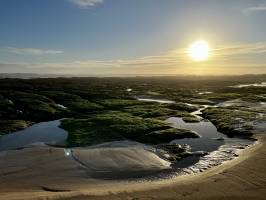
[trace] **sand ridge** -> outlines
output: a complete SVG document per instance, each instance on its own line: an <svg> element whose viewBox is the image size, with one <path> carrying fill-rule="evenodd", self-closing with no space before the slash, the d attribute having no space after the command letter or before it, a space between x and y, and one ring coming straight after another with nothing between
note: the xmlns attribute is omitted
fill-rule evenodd
<svg viewBox="0 0 266 200"><path fill-rule="evenodd" d="M49 170L45 170L46 174L42 174L41 179L22 180L29 176L38 177L35 171L30 173L25 169L17 169L19 174L13 171L6 171L4 176L1 170L0 199L26 199L40 199L48 197L50 199L84 200L99 199L108 199L112 200L121 199L137 199L141 200L152 199L228 199L263 199L266 192L266 176L265 172L266 168L266 135L257 135L258 140L257 144L247 149L242 151L239 157L222 165L210 169L202 173L183 176L172 179L162 181L142 182L135 182L115 181L117 182L89 180L80 177L86 177L86 173L75 164L66 159L61 159L58 156L54 165L58 168L56 181L51 182L49 179ZM60 169L61 164L68 168L68 178ZM47 167L38 165L38 167Z"/></svg>

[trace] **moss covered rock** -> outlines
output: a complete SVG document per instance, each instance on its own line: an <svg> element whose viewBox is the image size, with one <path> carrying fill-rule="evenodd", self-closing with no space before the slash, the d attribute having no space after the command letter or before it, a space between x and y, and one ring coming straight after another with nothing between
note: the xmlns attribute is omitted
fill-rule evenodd
<svg viewBox="0 0 266 200"><path fill-rule="evenodd" d="M124 140L124 139L137 141L139 142L155 144L167 142L176 139L190 137L198 137L194 132L188 130L171 128L168 123L160 120L150 119L146 119L121 112L106 112L108 113L97 114L90 117L86 119L66 119L62 121L61 127L69 132L68 141L68 146L83 146L102 143L105 142L117 140Z"/></svg>
<svg viewBox="0 0 266 200"><path fill-rule="evenodd" d="M14 132L20 130L24 129L29 126L30 123L26 121L22 120L0 120L0 136L6 134Z"/></svg>

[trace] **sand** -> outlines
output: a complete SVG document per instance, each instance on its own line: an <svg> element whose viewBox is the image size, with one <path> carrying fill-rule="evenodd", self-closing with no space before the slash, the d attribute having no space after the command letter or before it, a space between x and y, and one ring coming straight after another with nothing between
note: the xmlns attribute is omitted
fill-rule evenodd
<svg viewBox="0 0 266 200"><path fill-rule="evenodd" d="M70 191L74 190L78 191L82 188L92 187L101 189L103 185L109 186L119 182L111 180L126 180L130 177L139 177L156 173L161 171L170 169L170 163L160 158L147 147L145 145L133 144L119 144L113 144L101 145L86 149L81 148L77 148L70 151L68 149L47 147L47 146L28 148L17 150L6 151L0 152L0 199L13 199L9 195L17 194L14 199L20 199L21 195L19 193L28 194L47 190L56 191ZM21 199L27 199L26 196Z"/></svg>
<svg viewBox="0 0 266 200"><path fill-rule="evenodd" d="M170 163L160 158L154 153L139 146L133 146L131 147L106 147L90 149L80 149L74 150L72 154L74 160L81 164L86 171L87 177L91 178L118 179L123 179L133 177L141 177L142 174L154 173L158 171L170 169Z"/></svg>
<svg viewBox="0 0 266 200"><path fill-rule="evenodd" d="M20 159L20 152L8 156L5 161L1 152L0 171L0 199L10 200L15 199L51 199L84 200L101 199L118 200L125 200L184 199L192 200L203 199L214 199L218 200L223 199L239 199L244 200L259 199L266 199L266 135L257 135L258 143L247 149L241 152L239 157L204 172L192 175L188 175L162 181L142 182L133 182L87 179L88 175L80 165L70 159L66 159L59 151L52 152L53 156L50 156L51 152L47 151L43 152L41 148L34 151L26 150L29 156L28 161L24 159ZM23 167L25 163L32 163L27 168ZM36 157L40 152L42 157ZM42 156L46 157L45 162Z"/></svg>

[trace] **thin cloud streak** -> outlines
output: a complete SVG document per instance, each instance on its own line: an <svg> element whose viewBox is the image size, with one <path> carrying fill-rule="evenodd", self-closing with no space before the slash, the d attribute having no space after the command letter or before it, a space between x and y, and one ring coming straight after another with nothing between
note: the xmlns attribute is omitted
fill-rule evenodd
<svg viewBox="0 0 266 200"><path fill-rule="evenodd" d="M258 43L252 43L244 44L228 45L219 47L214 49L213 52L214 55L223 57L226 56L240 55L249 54L261 54L266 53L266 44L265 42L262 42Z"/></svg>
<svg viewBox="0 0 266 200"><path fill-rule="evenodd" d="M262 4L264 5L260 5L246 8L242 11L246 14L247 14L255 12L266 12L266 4Z"/></svg>
<svg viewBox="0 0 266 200"><path fill-rule="evenodd" d="M9 47L5 50L11 53L25 55L39 56L49 54L62 54L63 52L64 51L52 50L48 50L32 48L19 48Z"/></svg>
<svg viewBox="0 0 266 200"><path fill-rule="evenodd" d="M104 2L104 0L67 0L70 2L74 4L83 9L87 9L87 8L95 6Z"/></svg>

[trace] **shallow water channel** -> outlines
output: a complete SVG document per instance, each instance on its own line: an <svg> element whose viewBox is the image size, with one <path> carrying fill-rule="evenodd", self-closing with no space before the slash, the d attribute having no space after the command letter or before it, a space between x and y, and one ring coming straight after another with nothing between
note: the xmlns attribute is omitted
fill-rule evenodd
<svg viewBox="0 0 266 200"><path fill-rule="evenodd" d="M185 173L188 173L202 171L212 166L218 165L227 160L230 160L234 158L239 150L251 145L255 142L247 139L237 138L231 138L222 133L218 131L214 124L208 120L204 119L200 116L203 110L209 106L207 105L200 106L204 108L199 108L197 111L190 113L200 119L202 121L194 123L190 123L184 122L182 118L178 117L171 117L166 120L168 122L173 126L171 127L188 129L196 132L201 136L198 138L189 138L173 140L171 143L174 143L182 145L187 145L191 148L192 156L185 158L178 162L173 164L174 168ZM162 103L174 103L176 102L157 99L150 99L146 98L145 101L157 102ZM201 157L202 153L207 153L207 155ZM143 100L142 98L137 100Z"/></svg>
<svg viewBox="0 0 266 200"><path fill-rule="evenodd" d="M9 134L5 135L0 138L0 151L7 150L22 148L26 146L41 146L47 144L62 144L66 141L68 133L63 129L59 128L60 122L60 120L55 120L53 121L43 122L35 124L23 130L19 131Z"/></svg>
<svg viewBox="0 0 266 200"><path fill-rule="evenodd" d="M189 145L191 149L192 155L172 165L173 169L179 174L186 173L192 173L204 170L212 166L220 164L224 161L229 160L236 156L238 150L252 144L253 142L247 139L229 138L225 135L217 131L216 127L209 121L203 119L199 122L195 123L187 123L182 120L182 118L172 117L166 120L168 122L174 127L179 128L183 128L192 130L198 133L202 137L198 138L190 138L175 140L171 142L183 145ZM0 151L6 150L19 149L19 148L36 146L64 144L67 138L67 132L59 127L60 123L60 119L55 121L43 122L35 124L23 130L12 133L1 137L0 140ZM128 147L133 145L128 143L125 140L125 145L122 140L121 142L114 142L108 143L108 147L118 146L119 147ZM173 101L156 99L140 99L138 100L165 103L174 103ZM206 105L204 108L200 108L198 111L191 113L199 118L202 110L207 107ZM64 149L67 156L72 154L72 150ZM207 152L209 155L202 156L202 152ZM97 145L97 148L106 147L104 145Z"/></svg>

